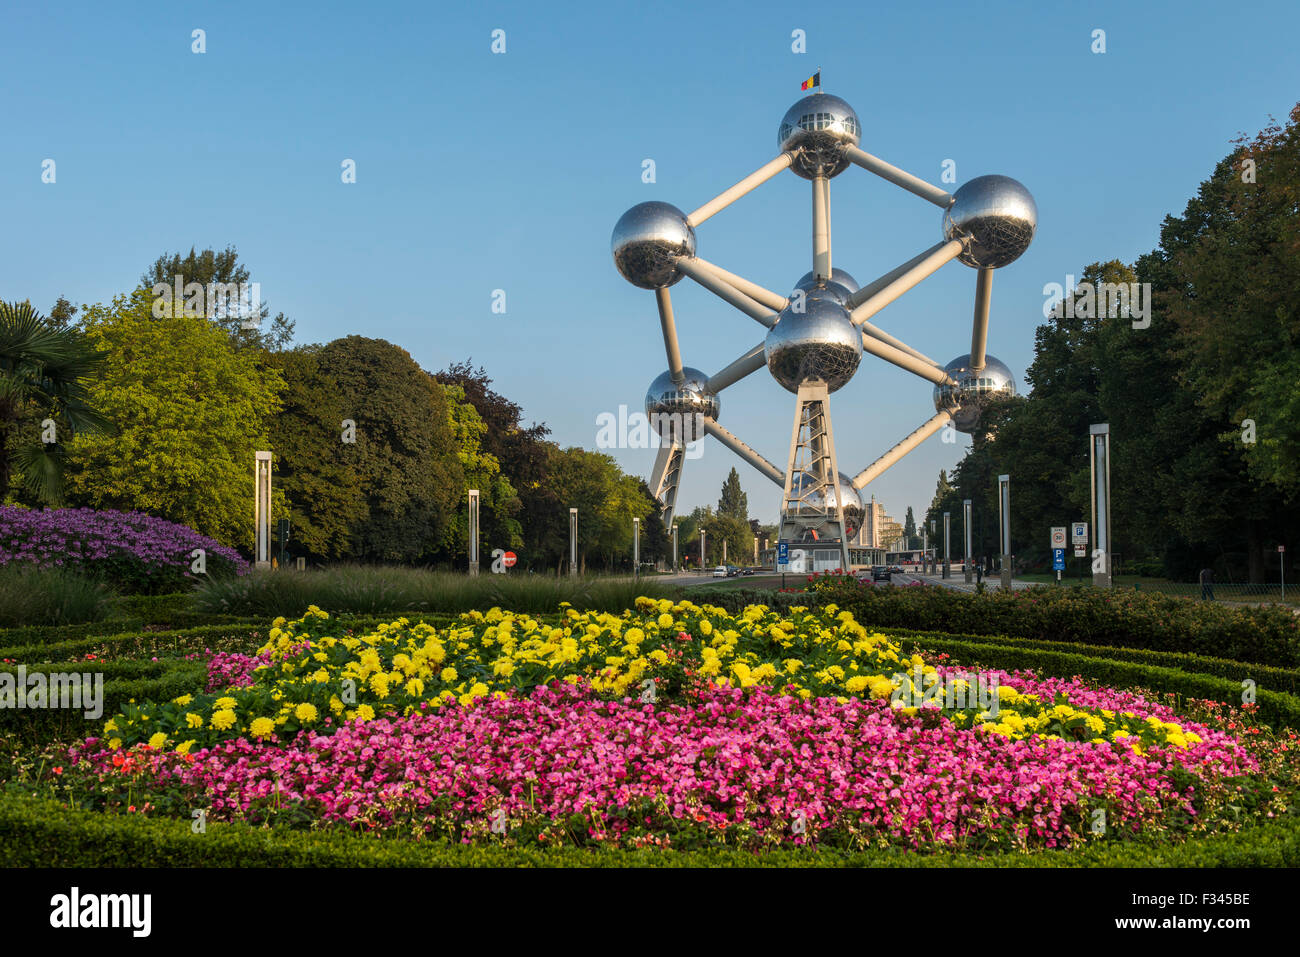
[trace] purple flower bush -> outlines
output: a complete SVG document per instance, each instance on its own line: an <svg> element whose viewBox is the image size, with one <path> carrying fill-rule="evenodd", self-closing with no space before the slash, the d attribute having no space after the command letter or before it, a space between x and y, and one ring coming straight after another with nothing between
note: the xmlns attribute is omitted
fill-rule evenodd
<svg viewBox="0 0 1300 957"><path fill-rule="evenodd" d="M65 568L111 584L124 593L157 594L186 589L199 576L190 571L192 550L200 548L206 551L207 574L215 576L246 573L248 563L235 551L183 525L138 512L98 511L89 508L39 510L0 506L0 565L25 564L41 568Z"/></svg>

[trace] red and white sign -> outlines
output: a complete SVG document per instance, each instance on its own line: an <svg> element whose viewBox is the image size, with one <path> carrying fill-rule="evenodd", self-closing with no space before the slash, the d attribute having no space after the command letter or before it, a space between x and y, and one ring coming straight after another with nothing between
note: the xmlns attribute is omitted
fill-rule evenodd
<svg viewBox="0 0 1300 957"><path fill-rule="evenodd" d="M517 559L516 554L511 551L506 551L502 557L503 565L508 568L515 566Z"/></svg>

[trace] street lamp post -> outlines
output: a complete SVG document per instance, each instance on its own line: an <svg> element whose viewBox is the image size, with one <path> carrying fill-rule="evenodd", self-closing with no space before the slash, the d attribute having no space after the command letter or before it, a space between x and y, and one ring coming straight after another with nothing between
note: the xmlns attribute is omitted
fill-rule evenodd
<svg viewBox="0 0 1300 957"><path fill-rule="evenodd" d="M270 522L271 500L271 473L272 451L255 451L255 568L270 568Z"/></svg>
<svg viewBox="0 0 1300 957"><path fill-rule="evenodd" d="M1110 436L1108 423L1090 425L1090 458L1092 517L1095 539L1093 570L1093 585L1103 587L1110 587L1112 583L1110 480Z"/></svg>
<svg viewBox="0 0 1300 957"><path fill-rule="evenodd" d="M634 574L634 578L639 578L639 569L640 565L639 556L639 545L640 519L634 516L633 521L633 531L634 535L633 548Z"/></svg>
<svg viewBox="0 0 1300 957"><path fill-rule="evenodd" d="M944 560L942 574L942 578L946 579L950 578L951 569L950 554L950 511L943 511L944 540Z"/></svg>
<svg viewBox="0 0 1300 957"><path fill-rule="evenodd" d="M973 545L972 522L972 500L968 498L963 500L963 522L965 543L963 564L964 568L964 579L966 583L971 583L973 573L972 564Z"/></svg>
<svg viewBox="0 0 1300 957"><path fill-rule="evenodd" d="M998 476L999 488L999 502L1001 562L1001 584L1003 589L1010 590L1012 586L1012 557L1011 550L1009 473Z"/></svg>
<svg viewBox="0 0 1300 957"><path fill-rule="evenodd" d="M572 506L569 511L570 517L570 575L575 577L578 573L577 568L577 527L578 509Z"/></svg>
<svg viewBox="0 0 1300 957"><path fill-rule="evenodd" d="M468 573L472 576L478 575L480 569L479 546L480 502L480 493L478 489L468 489Z"/></svg>

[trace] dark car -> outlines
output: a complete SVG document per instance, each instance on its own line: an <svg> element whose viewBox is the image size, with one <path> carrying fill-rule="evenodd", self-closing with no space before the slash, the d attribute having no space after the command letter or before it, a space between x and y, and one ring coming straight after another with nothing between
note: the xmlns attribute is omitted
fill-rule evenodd
<svg viewBox="0 0 1300 957"><path fill-rule="evenodd" d="M880 565L872 567L872 580L890 582L892 574L891 567Z"/></svg>
<svg viewBox="0 0 1300 957"><path fill-rule="evenodd" d="M726 565L726 571L727 577L735 577L739 575L740 571L738 567L733 565Z"/></svg>
<svg viewBox="0 0 1300 957"><path fill-rule="evenodd" d="M741 572L741 576L752 576L754 573L754 569L749 567L745 567Z"/></svg>

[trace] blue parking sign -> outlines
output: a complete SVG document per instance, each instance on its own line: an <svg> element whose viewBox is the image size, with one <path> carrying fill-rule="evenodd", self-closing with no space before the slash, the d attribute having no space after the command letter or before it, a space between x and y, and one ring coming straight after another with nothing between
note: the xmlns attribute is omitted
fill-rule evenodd
<svg viewBox="0 0 1300 957"><path fill-rule="evenodd" d="M789 563L789 544L786 542L778 542L777 559L778 564L784 565Z"/></svg>
<svg viewBox="0 0 1300 957"><path fill-rule="evenodd" d="M1053 549L1053 570L1065 570L1065 549L1061 548Z"/></svg>

